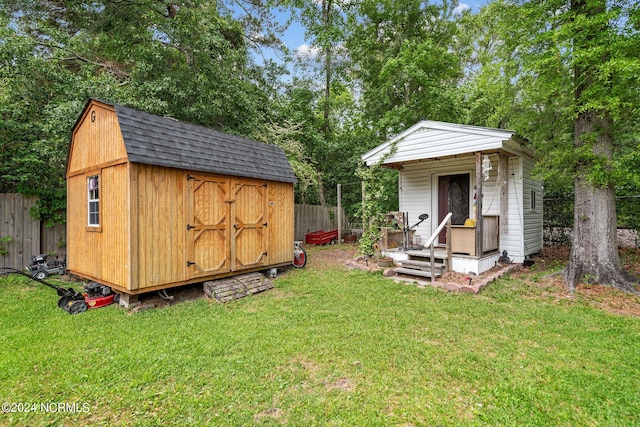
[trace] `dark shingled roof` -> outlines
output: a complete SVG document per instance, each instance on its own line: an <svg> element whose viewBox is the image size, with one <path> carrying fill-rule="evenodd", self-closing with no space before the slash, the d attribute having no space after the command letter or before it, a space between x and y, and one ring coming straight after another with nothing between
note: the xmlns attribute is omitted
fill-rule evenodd
<svg viewBox="0 0 640 427"><path fill-rule="evenodd" d="M171 118L162 117L138 110L118 105L114 105L124 141L128 157L131 162L197 171L291 183L297 182L296 178L282 148L280 147L221 132L202 126L179 121Z"/></svg>

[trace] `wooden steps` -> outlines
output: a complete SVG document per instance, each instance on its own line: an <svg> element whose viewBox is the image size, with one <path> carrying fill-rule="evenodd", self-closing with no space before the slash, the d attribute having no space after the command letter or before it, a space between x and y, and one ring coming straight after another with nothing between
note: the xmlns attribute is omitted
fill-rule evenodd
<svg viewBox="0 0 640 427"><path fill-rule="evenodd" d="M443 275L447 268L447 256L446 251L438 250L434 252L434 258L433 269L431 262L431 253L427 250L422 251L407 251L408 259L398 263L401 265L393 270L395 274L402 274L406 275L431 278L429 279L433 280Z"/></svg>
<svg viewBox="0 0 640 427"><path fill-rule="evenodd" d="M407 260L400 262L401 266L411 269L431 269L431 263L428 261ZM434 269L443 269L447 266L441 262L434 262Z"/></svg>
<svg viewBox="0 0 640 427"><path fill-rule="evenodd" d="M394 269L394 274L402 274L414 276L426 277L431 278L431 270L426 270L414 269L398 267ZM441 277L442 272L434 269L435 278Z"/></svg>

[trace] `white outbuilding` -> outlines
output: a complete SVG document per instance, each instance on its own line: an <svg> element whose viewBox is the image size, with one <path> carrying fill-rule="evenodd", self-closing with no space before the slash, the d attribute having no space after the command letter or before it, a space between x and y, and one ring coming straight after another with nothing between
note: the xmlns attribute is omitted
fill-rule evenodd
<svg viewBox="0 0 640 427"><path fill-rule="evenodd" d="M362 156L362 160L369 166L379 163L383 166L399 170L399 210L408 214L409 224L417 223L421 214L429 214L429 218L416 227L411 243L430 247L432 240L436 248L447 249L451 255L448 263L453 271L481 273L493 267L500 260L521 263L529 256L541 250L543 245L543 198L542 183L530 175L535 163L534 154L513 131L424 120ZM451 222L449 241L445 228L439 233L435 233L450 212ZM390 255L400 261L407 258L407 254L395 249Z"/></svg>

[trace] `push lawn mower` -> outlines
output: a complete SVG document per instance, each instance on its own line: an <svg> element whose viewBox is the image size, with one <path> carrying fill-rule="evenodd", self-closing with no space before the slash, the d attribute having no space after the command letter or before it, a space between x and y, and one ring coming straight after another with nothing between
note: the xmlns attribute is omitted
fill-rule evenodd
<svg viewBox="0 0 640 427"><path fill-rule="evenodd" d="M71 288L66 289L49 283L35 275L31 275L19 270L3 266L0 270L0 275L11 274L18 274L38 282L46 286L56 290L59 297L58 302L59 307L71 314L76 314L84 312L89 308L97 308L109 305L119 300L119 295L115 293L108 287L95 282L91 282L85 285L85 293L84 294Z"/></svg>
<svg viewBox="0 0 640 427"><path fill-rule="evenodd" d="M25 267L32 275L34 277L38 279L44 279L49 276L55 274L64 274L66 267L66 260L61 261L46 254L32 255L32 264Z"/></svg>

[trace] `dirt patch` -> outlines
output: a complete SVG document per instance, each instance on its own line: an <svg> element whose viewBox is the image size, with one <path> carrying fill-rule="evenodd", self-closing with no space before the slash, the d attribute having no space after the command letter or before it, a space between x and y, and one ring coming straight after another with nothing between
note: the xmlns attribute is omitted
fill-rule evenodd
<svg viewBox="0 0 640 427"><path fill-rule="evenodd" d="M478 275L474 274L463 273L453 272L445 272L439 280L445 282L454 283L462 285L471 285L475 282L479 281L483 281L490 277L494 276L504 268L504 265L497 265L492 268Z"/></svg>
<svg viewBox="0 0 640 427"><path fill-rule="evenodd" d="M346 267L347 262L355 258L358 254L358 243L352 244L328 245L321 246L313 245L305 245L304 247L308 256L307 267L318 269L322 269L340 267Z"/></svg>
<svg viewBox="0 0 640 427"><path fill-rule="evenodd" d="M608 286L593 284L580 283L576 288L574 295L570 294L560 272L552 274L565 265L569 258L571 248L567 246L545 246L543 250L533 258L535 262L533 269L517 269L512 276L526 282L533 287L539 288L541 296L547 298L551 297L560 300L575 298L611 313L640 317L640 295L633 295L620 291ZM636 277L640 277L640 250L633 248L621 248L620 257L623 267ZM545 271L550 273L545 275Z"/></svg>
<svg viewBox="0 0 640 427"><path fill-rule="evenodd" d="M330 384L325 384L326 386L329 390L352 391L356 388L352 380L348 378L342 378Z"/></svg>
<svg viewBox="0 0 640 427"><path fill-rule="evenodd" d="M285 412L281 409L276 407L274 407L263 411L258 414L254 415L254 421L257 423L264 422L265 418L280 419L281 419Z"/></svg>

